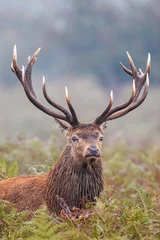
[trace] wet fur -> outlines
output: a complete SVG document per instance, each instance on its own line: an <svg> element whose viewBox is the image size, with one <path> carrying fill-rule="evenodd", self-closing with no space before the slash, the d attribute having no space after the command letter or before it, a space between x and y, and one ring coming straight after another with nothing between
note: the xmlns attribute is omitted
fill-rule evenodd
<svg viewBox="0 0 160 240"><path fill-rule="evenodd" d="M46 199L46 203L50 211L54 211L59 212L61 209L60 204L55 197L57 195L64 199L68 206L72 208L73 206L80 207L82 198L85 198L91 201L95 201L95 197L99 195L103 188L102 171L102 167L100 159L87 164L83 162L79 159L78 161L73 158L70 158L70 153L71 149L70 146L67 146L59 160L52 171L48 174L47 181Z"/></svg>

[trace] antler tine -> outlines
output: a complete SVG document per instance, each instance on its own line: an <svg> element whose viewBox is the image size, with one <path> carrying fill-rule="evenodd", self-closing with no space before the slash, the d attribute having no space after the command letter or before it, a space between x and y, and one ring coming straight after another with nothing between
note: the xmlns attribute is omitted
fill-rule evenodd
<svg viewBox="0 0 160 240"><path fill-rule="evenodd" d="M12 70L18 78L23 86L23 87L28 98L36 107L45 113L55 118L63 120L74 126L78 124L78 119L76 118L75 120L74 115L72 117L71 114L61 106L55 103L51 100L47 94L45 86L45 80L43 77L43 92L46 99L47 100L51 102L54 107L61 111L61 112L66 115L59 114L53 111L46 107L38 100L36 95L33 89L31 76L32 72L32 69L33 65L37 59L37 57L41 49L40 48L35 52L31 58L29 56L28 61L28 63L26 67L22 66L22 71L19 67L17 61L17 55L16 46L14 46L13 55L13 59L11 65Z"/></svg>
<svg viewBox="0 0 160 240"><path fill-rule="evenodd" d="M43 94L48 103L52 105L54 107L61 111L66 115L67 119L71 119L72 118L69 112L64 108L58 104L53 101L48 95L46 89L45 79L43 75L43 81L42 88Z"/></svg>
<svg viewBox="0 0 160 240"><path fill-rule="evenodd" d="M124 71L128 74L132 76L133 76L134 79L137 75L137 71L134 63L133 60L128 51L126 52L131 68L131 70L126 67L120 62L120 64Z"/></svg>
<svg viewBox="0 0 160 240"><path fill-rule="evenodd" d="M113 108L113 109L110 110L106 116L106 119L111 115L116 112L121 110L127 107L132 103L134 98L135 98L136 93L135 84L135 80L133 79L132 91L131 96L127 102L123 104Z"/></svg>
<svg viewBox="0 0 160 240"><path fill-rule="evenodd" d="M147 61L145 74L148 74L146 73L150 74L151 64L151 57L150 53L148 53L148 57Z"/></svg>
<svg viewBox="0 0 160 240"><path fill-rule="evenodd" d="M131 75L135 79L136 93L133 101L136 102L138 98L142 88L144 84L146 79L146 75L148 72L148 74L150 73L151 59L150 55L148 52L148 57L147 61L145 75L143 72L141 69L142 68L139 68L139 72L137 72L136 68L132 59L129 53L127 51L127 56L129 60L131 68L131 70L130 70L127 68L120 62L120 64L123 69L127 74Z"/></svg>
<svg viewBox="0 0 160 240"><path fill-rule="evenodd" d="M132 71L130 70L121 63L123 62L120 62L121 67L122 67L125 72L132 76Z"/></svg>
<svg viewBox="0 0 160 240"><path fill-rule="evenodd" d="M131 96L127 102L123 104L113 108L114 109L111 109L113 102L113 97L111 93L110 102L108 106L104 112L97 118L96 119L94 122L95 124L100 125L105 121L106 121L107 118L114 113L123 109L130 105L132 103L136 93L135 86L135 80L133 80L132 91L132 92ZM112 94L112 91L111 92Z"/></svg>
<svg viewBox="0 0 160 240"><path fill-rule="evenodd" d="M68 90L66 86L65 89L66 97L66 101L67 103L69 108L72 115L73 121L76 126L78 123L78 119L74 109L71 103L71 101L68 94Z"/></svg>
<svg viewBox="0 0 160 240"><path fill-rule="evenodd" d="M23 84L24 84L22 80L22 70L19 68L17 60L17 50L16 45L14 45L13 52L13 58L11 64L11 68L12 70L15 74L23 86ZM30 55L28 58L28 64L32 63L32 65L33 65L37 58L37 54L38 55L40 51L40 47L33 55L31 59ZM33 89L32 82L28 82L28 87L29 87L31 92L35 98L36 98L36 97L35 93Z"/></svg>
<svg viewBox="0 0 160 240"><path fill-rule="evenodd" d="M34 97L35 98L37 98L33 88L31 75L32 73L32 68L34 63L36 62L38 54L40 53L41 48L38 48L36 52L35 52L31 58L29 55L28 59L28 63L25 69L25 74L27 77L26 76L27 85L31 93Z"/></svg>
<svg viewBox="0 0 160 240"><path fill-rule="evenodd" d="M95 119L94 123L97 125L101 125L105 120L107 114L111 108L113 104L113 91L111 91L110 95L110 99L109 103L107 107L102 114Z"/></svg>
<svg viewBox="0 0 160 240"><path fill-rule="evenodd" d="M13 52L13 56L11 64L11 69L17 77L22 84L23 86L22 79L22 71L19 67L17 61L17 50L16 45L14 45Z"/></svg>
<svg viewBox="0 0 160 240"><path fill-rule="evenodd" d="M134 100L134 102L136 102L140 94L142 88L146 80L146 76L148 72L148 74L150 73L151 63L151 57L149 52L148 55L146 67L145 73L142 73L144 72L140 69L142 68L139 68L139 71L137 75L136 88L136 94Z"/></svg>
<svg viewBox="0 0 160 240"><path fill-rule="evenodd" d="M137 71L134 63L133 60L128 51L126 53L131 67L132 73L133 78L135 79L137 75Z"/></svg>
<svg viewBox="0 0 160 240"><path fill-rule="evenodd" d="M114 115L110 115L109 117L107 117L106 121L112 120L123 116L125 115L136 108L142 104L146 97L148 93L149 87L149 76L147 72L146 79L146 86L143 93L141 98L137 101L133 103L128 107L118 112L113 114Z"/></svg>
<svg viewBox="0 0 160 240"><path fill-rule="evenodd" d="M144 74L140 68L139 67L139 72L137 72L136 68L132 59L129 53L127 51L127 54L131 68L131 70L130 70L127 68L120 62L121 67L122 67L125 72L133 77L133 81L132 92L131 96L127 102L121 105L117 106L113 108L110 108L108 112L105 112L106 110L93 122L100 126L103 122L115 119L120 117L128 113L142 104L146 97L148 93L149 87L149 74L150 72L151 58L149 53L148 56L146 68L146 72ZM146 85L142 95L138 100L138 98L141 92L143 86L146 81Z"/></svg>
<svg viewBox="0 0 160 240"><path fill-rule="evenodd" d="M132 70L133 72L132 65L136 71L136 68L132 59L129 53L127 52L126 51L131 67L132 71L123 65L123 64L121 61L120 64L121 66L126 73L132 76L133 76ZM150 74L151 62L151 57L150 53L148 53L147 64L146 65L146 69L145 73L149 72L147 73ZM138 70L142 73L143 73L141 69Z"/></svg>
<svg viewBox="0 0 160 240"><path fill-rule="evenodd" d="M34 97L30 92L30 90L27 84L26 75L24 66L22 66L22 80L25 92L29 100L39 109L45 113L55 118L63 120L69 122L71 125L71 121L64 116L60 114L58 114L53 111L52 111L48 108L41 104L37 99L38 98L34 98Z"/></svg>
<svg viewBox="0 0 160 240"><path fill-rule="evenodd" d="M72 106L69 97L67 102L69 107L69 108L71 112L71 116L70 113L61 106L53 102L49 97L46 91L45 86L45 82L44 80L43 89L43 93L47 101L53 106L64 113L66 115L67 121L68 119L71 124L72 122L72 125L77 125L78 123L78 119L76 115L75 111ZM26 67L25 72L29 74L30 75L27 79L29 80L27 80L27 84L29 88L29 89L33 90L31 78L31 72L33 64L34 64L41 49L39 48L34 54ZM29 68L29 72L28 70Z"/></svg>

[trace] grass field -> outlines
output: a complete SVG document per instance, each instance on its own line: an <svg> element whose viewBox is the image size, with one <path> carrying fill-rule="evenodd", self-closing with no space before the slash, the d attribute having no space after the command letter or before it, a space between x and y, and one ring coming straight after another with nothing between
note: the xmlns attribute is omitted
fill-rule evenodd
<svg viewBox="0 0 160 240"><path fill-rule="evenodd" d="M141 240L146 239L160 239L160 146L147 144L140 148L134 147L129 147L129 144L123 142L108 147L104 147L103 154L103 168L105 183L105 189L101 196L97 201L96 205L90 204L86 205L86 210L80 210L75 209L75 217L70 218L63 213L58 217L54 215L48 215L47 211L44 206L32 215L32 218L28 218L29 212L16 213L16 211L8 202L1 202L0 207L0 239L54 239L137 239ZM37 138L32 139L21 134L16 139L12 140L11 139L0 145L0 177L3 179L24 173L41 174L49 170L59 155L61 147L58 147L55 137L52 137L46 144Z"/></svg>
<svg viewBox="0 0 160 240"><path fill-rule="evenodd" d="M159 93L157 89L152 89L148 98L141 107L122 119L109 122L106 132L103 150L103 169L105 184L105 189L100 198L95 205L88 203L85 210L74 209L74 217L70 218L63 213L59 216L49 214L44 206L36 212L30 217L31 213L27 212L17 213L15 209L7 202L0 201L0 239L5 240L27 240L35 239L40 240L44 239L55 240L85 239L124 240L132 239L139 240L156 240L160 239L160 147L159 140L160 136L159 113L159 106L155 103ZM16 89L2 91L0 104L1 108L0 129L1 133L0 154L0 180L21 174L42 174L50 169L60 154L65 142L55 125L52 126L53 120L34 108L23 95L23 91ZM78 90L84 94L74 92L75 86L73 82L69 83L69 91L81 119L87 121L91 121L103 108L108 100L109 90L102 90L100 87L86 79L85 86L81 83ZM129 96L130 91L130 87L120 88L116 87L115 96L116 102L121 102ZM55 88L50 84L48 88L56 100L62 103L63 93L62 82ZM57 93L59 87L62 91ZM49 89L53 88L53 92Z"/></svg>

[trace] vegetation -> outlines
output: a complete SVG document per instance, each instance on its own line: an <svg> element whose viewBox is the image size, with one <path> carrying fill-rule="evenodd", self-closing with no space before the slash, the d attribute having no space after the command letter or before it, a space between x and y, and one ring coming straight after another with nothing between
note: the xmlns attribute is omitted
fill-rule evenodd
<svg viewBox="0 0 160 240"><path fill-rule="evenodd" d="M67 205L58 217L54 214L49 215L45 206L34 213L26 212L17 213L13 206L9 203L5 201L1 201L0 206L0 239L5 240L9 240L54 239L105 239L122 240L135 239L144 240L148 239L153 240L160 239L160 150L160 146L145 144L140 148L135 147L133 148L129 147L127 143L120 143L112 145L108 149L104 148L103 167L105 182L105 189L100 198L95 205L90 203L87 204L84 210L75 209L67 214ZM54 137L48 143L44 143L37 139L33 139L21 134L15 139L10 139L0 145L0 180L13 176L24 173L42 174L51 168L58 156L61 147L57 145Z"/></svg>

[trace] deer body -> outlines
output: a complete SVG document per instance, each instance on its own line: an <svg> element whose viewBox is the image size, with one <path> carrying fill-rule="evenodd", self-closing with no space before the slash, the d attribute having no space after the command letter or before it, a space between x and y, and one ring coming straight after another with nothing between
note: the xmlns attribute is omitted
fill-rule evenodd
<svg viewBox="0 0 160 240"><path fill-rule="evenodd" d="M51 110L42 104L38 99L34 91L31 78L32 68L41 49L37 50L33 56L28 58L28 63L26 67L21 70L18 65L16 47L14 47L13 58L11 66L12 70L20 81L28 98L38 109L51 116L55 119L67 140L67 144L63 152L51 171L45 175L35 176L23 176L0 181L0 199L4 199L14 203L19 211L27 209L35 211L41 204L45 203L50 211L60 213L62 207L59 201L59 197L66 202L70 209L75 206L81 208L83 199L93 201L98 197L103 189L102 164L101 159L101 150L103 138L103 133L106 126L106 122L123 116L139 106L145 99L148 93L149 84L150 62L150 55L148 55L148 59L145 73L144 74L140 68L138 73L130 55L127 53L131 68L131 71L121 63L122 69L133 77L132 95L127 102L121 105L112 108L113 102L113 93L111 91L109 104L103 112L90 124L86 124L79 122L75 111L72 105L66 88L66 99L70 112L53 101L47 94L45 83L45 79L43 79L43 93L45 98L50 105L59 110L60 113ZM146 82L146 85L141 97L139 97L142 87Z"/></svg>
<svg viewBox="0 0 160 240"><path fill-rule="evenodd" d="M44 202L45 197L46 181L46 175L43 176L41 175L37 176L23 176L11 178L6 180L0 181L0 199L6 200L14 204L18 211L30 210L33 211L37 210Z"/></svg>
<svg viewBox="0 0 160 240"><path fill-rule="evenodd" d="M49 211L54 212L60 213L62 208L58 199L57 200L57 196L64 199L64 200L71 209L75 206L81 208L81 201L84 199L91 201L95 201L95 197L99 197L100 193L103 189L102 167L101 158L99 157L95 159L93 158L89 159L85 161L82 156L76 156L72 151L72 147L70 143L68 143L65 148L60 157L56 163L51 171L45 175L33 176L24 176L11 178L6 180L0 181L0 199L7 200L15 204L18 211L29 210L34 211L39 208L42 204L46 203ZM89 131L98 130L97 126L89 126ZM85 135L87 127L83 127Z"/></svg>

